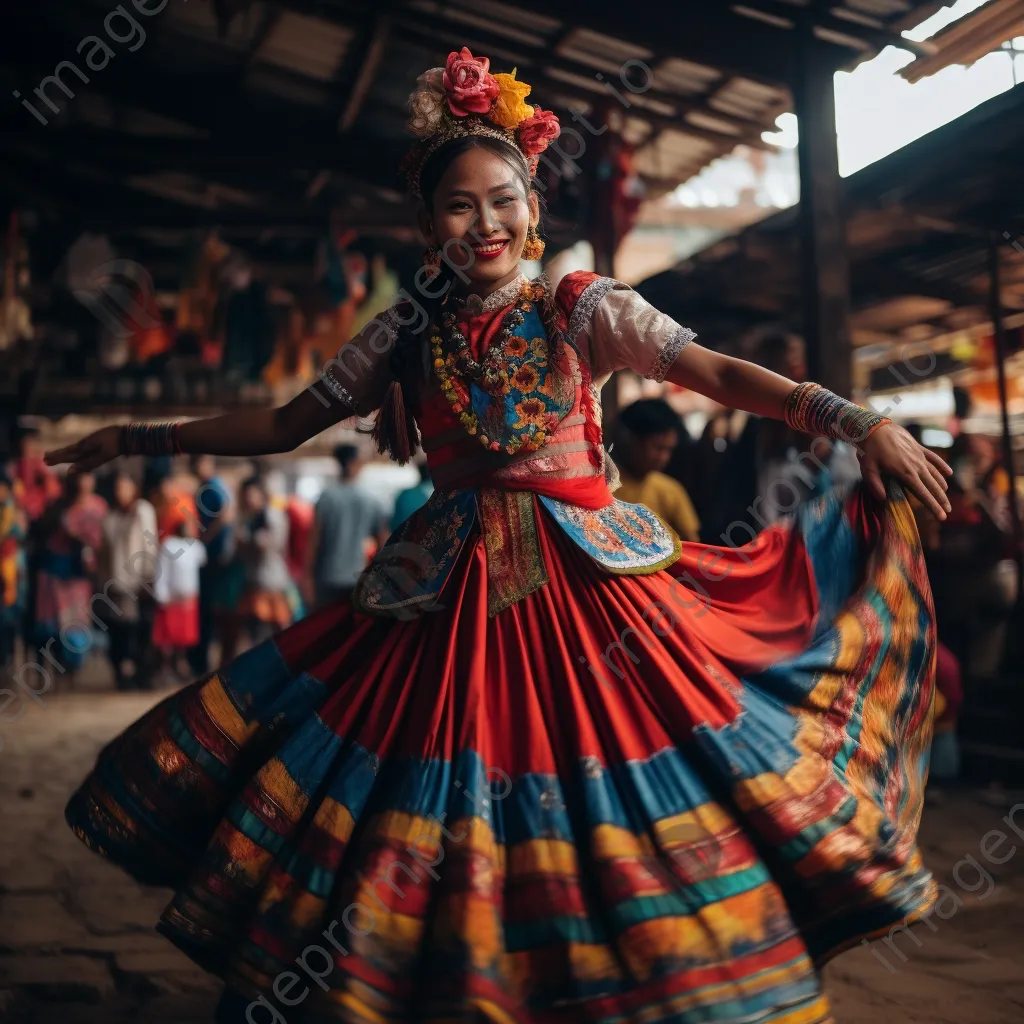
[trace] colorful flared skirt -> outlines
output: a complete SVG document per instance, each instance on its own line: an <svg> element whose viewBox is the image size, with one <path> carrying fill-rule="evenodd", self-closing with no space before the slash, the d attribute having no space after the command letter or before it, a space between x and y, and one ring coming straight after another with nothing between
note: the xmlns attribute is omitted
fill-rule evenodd
<svg viewBox="0 0 1024 1024"><path fill-rule="evenodd" d="M471 538L435 609L402 621L367 617L343 603L324 609L162 702L109 745L67 809L68 822L85 842L145 882L176 889L159 930L227 984L218 1019L256 1022L433 1022L706 1024L710 1022L816 1024L832 1019L816 968L831 954L929 910L935 890L915 845L931 731L935 639L930 594L912 514L901 494L881 506L858 490L810 502L791 525L771 528L744 550L685 545L678 565L651 575L608 575L575 546L538 505L535 521L549 582L497 614L489 616L487 550L481 536Z"/></svg>

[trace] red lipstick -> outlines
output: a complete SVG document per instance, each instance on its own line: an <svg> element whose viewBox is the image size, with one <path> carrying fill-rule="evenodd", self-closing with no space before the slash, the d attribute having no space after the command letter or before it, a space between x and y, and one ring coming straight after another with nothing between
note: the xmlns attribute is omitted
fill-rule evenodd
<svg viewBox="0 0 1024 1024"><path fill-rule="evenodd" d="M482 244L478 243L471 246L473 252L476 258L483 260L492 260L497 258L505 253L510 243L510 239L502 239L494 242Z"/></svg>

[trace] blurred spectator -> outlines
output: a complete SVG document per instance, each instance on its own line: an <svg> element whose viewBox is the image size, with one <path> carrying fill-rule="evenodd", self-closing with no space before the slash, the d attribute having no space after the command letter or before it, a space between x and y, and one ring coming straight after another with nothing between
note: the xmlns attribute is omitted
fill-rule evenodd
<svg viewBox="0 0 1024 1024"><path fill-rule="evenodd" d="M721 410L710 415L700 436L693 446L692 455L694 462L693 472L689 474L692 481L692 487L687 488L702 524L701 535L716 543L721 543L721 539L713 536L714 518L721 503L721 496L718 491L724 478L724 468L731 458L730 449L738 437L734 422L740 414L733 410ZM677 472L671 474L686 486L685 481Z"/></svg>
<svg viewBox="0 0 1024 1024"><path fill-rule="evenodd" d="M971 435L968 440L969 463L965 468L969 474L964 481L966 487L973 492L975 502L985 505L988 513L994 522L1007 534L1011 533L1012 521L1010 509L1010 477L1001 454L999 440L979 435Z"/></svg>
<svg viewBox="0 0 1024 1024"><path fill-rule="evenodd" d="M708 470L710 498L704 517L702 536L708 543L741 545L749 541L771 520L759 506L765 501L766 492L794 444L795 436L784 423L749 415L737 440L724 448L724 458L715 459L717 471ZM761 366L799 382L805 377L803 343L798 337L782 333L769 335L762 339L753 358ZM725 439L719 436L713 439L719 441Z"/></svg>
<svg viewBox="0 0 1024 1024"><path fill-rule="evenodd" d="M102 524L108 506L95 492L95 477L89 472L65 479L65 496L46 509L40 522L40 556L37 586L35 627L37 632L35 643L39 648L46 648L73 680L92 644L90 600L94 591L93 576L96 566L96 555L103 539Z"/></svg>
<svg viewBox="0 0 1024 1024"><path fill-rule="evenodd" d="M391 522L391 530L394 531L412 515L426 504L434 490L430 475L429 466L425 459L418 463L420 478L419 483L409 488L402 490L396 497L395 507Z"/></svg>
<svg viewBox="0 0 1024 1024"><path fill-rule="evenodd" d="M206 551L206 560L200 571L199 598L199 640L189 655L193 674L201 676L210 672L210 646L216 632L224 643L226 633L231 651L235 645L231 638L236 630L237 606L240 599L243 581L241 569L232 565L234 553L233 521L235 513L230 493L217 473L216 461L212 456L203 455L193 458L192 469L200 483L195 498L201 539ZM227 660L222 652L221 663Z"/></svg>
<svg viewBox="0 0 1024 1024"><path fill-rule="evenodd" d="M25 553L27 585L24 605L21 616L21 635L25 647L34 651L33 642L38 632L36 624L37 591L42 545L38 535L37 525L47 507L61 498L63 490L60 480L44 462L42 452L34 430L26 429L17 433L17 454L10 471L15 499L25 513L27 521L27 536L25 542Z"/></svg>
<svg viewBox="0 0 1024 1024"><path fill-rule="evenodd" d="M301 587L304 575L309 542L313 527L315 512L312 504L295 495L290 495L285 504L285 510L288 522L288 550L287 557L290 575L297 587Z"/></svg>
<svg viewBox="0 0 1024 1024"><path fill-rule="evenodd" d="M1008 619L1015 603L1017 590L1017 567L1010 557L1013 541L1006 527L1008 515L1001 514L992 492L984 488L998 478L999 463L988 444L976 444L973 437L958 435L949 457L955 473L949 482L950 513L940 524L912 498L926 552L940 635L959 661L972 683L997 676L1002 663Z"/></svg>
<svg viewBox="0 0 1024 1024"><path fill-rule="evenodd" d="M206 547L196 539L196 526L187 515L180 514L161 543L158 562L159 566L154 587L157 605L151 642L158 650L165 664L169 663L180 677L185 678L191 673L185 652L195 646L199 638L199 601L200 571L207 558Z"/></svg>
<svg viewBox="0 0 1024 1024"><path fill-rule="evenodd" d="M931 777L940 782L956 781L960 773L960 754L956 731L959 712L963 702L963 693L960 664L948 647L938 642L936 656L936 684L937 690L934 732L930 770Z"/></svg>
<svg viewBox="0 0 1024 1024"><path fill-rule="evenodd" d="M245 588L240 606L241 622L255 644L263 641L301 616L301 602L289 571L286 557L288 549L288 521L285 512L270 503L265 486L260 479L254 477L244 482L240 490L240 505L237 526L237 551L245 572Z"/></svg>
<svg viewBox="0 0 1024 1024"><path fill-rule="evenodd" d="M62 491L60 480L45 463L34 432L25 430L19 437L18 453L12 467L15 494L19 503L26 513L30 522L38 520L47 506L60 498Z"/></svg>
<svg viewBox="0 0 1024 1024"><path fill-rule="evenodd" d="M859 460L853 446L841 441L831 441L790 432L786 438L788 445L772 452L765 460L758 480L757 519L766 525L774 524L795 511L797 504L821 495L834 488L847 486L860 480Z"/></svg>
<svg viewBox="0 0 1024 1024"><path fill-rule="evenodd" d="M328 486L321 495L316 507L314 525L307 553L306 580L306 595L318 608L337 600L349 598L359 576L367 562L367 543L374 540L382 544L387 535L388 511L376 496L361 486L358 479L362 466L358 451L353 445L341 445L334 451L340 473L339 481Z"/></svg>
<svg viewBox="0 0 1024 1024"><path fill-rule="evenodd" d="M16 639L20 632L27 596L27 568L25 554L27 527L27 516L15 500L12 479L5 473L0 475L0 667L12 665L14 659Z"/></svg>
<svg viewBox="0 0 1024 1024"><path fill-rule="evenodd" d="M732 440L735 411L727 411L711 418L699 446L701 488L699 494L703 521L702 537L707 543L741 545L751 540L760 530L794 512L799 504L832 489L846 487L860 480L860 468L856 450L851 444L815 438L791 430L782 422L748 415L739 436ZM754 361L772 371L800 382L806 375L802 339L790 334L771 334L760 342Z"/></svg>
<svg viewBox="0 0 1024 1024"><path fill-rule="evenodd" d="M145 688L148 684L145 670L153 622L150 595L158 564L157 516L152 504L139 496L139 486L128 473L121 471L115 477L113 505L103 524L103 543L99 565L99 577L110 600L96 605L108 632L110 658L113 668L116 688L120 690Z"/></svg>
<svg viewBox="0 0 1024 1024"><path fill-rule="evenodd" d="M700 523L689 496L681 484L664 473L678 443L682 426L678 416L668 403L661 399L642 399L623 409L619 421L620 433L616 462L622 479L615 496L620 500L647 506L666 522L683 541L696 541L699 537Z"/></svg>

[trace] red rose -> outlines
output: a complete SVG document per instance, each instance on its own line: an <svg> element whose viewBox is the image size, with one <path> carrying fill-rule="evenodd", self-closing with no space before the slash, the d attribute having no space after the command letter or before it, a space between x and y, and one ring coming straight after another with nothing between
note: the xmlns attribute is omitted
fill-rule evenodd
<svg viewBox="0 0 1024 1024"><path fill-rule="evenodd" d="M554 139L558 138L560 134L560 124L556 115L551 111L535 106L533 116L523 121L518 128L521 149L528 158L542 153Z"/></svg>
<svg viewBox="0 0 1024 1024"><path fill-rule="evenodd" d="M489 58L475 58L466 46L461 51L449 53L443 76L443 83L450 110L457 116L488 113L500 92L499 82L489 73Z"/></svg>

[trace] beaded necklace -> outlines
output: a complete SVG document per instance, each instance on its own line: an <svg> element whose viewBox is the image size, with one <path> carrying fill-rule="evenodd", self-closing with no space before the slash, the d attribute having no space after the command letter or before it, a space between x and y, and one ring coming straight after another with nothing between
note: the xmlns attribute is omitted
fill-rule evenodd
<svg viewBox="0 0 1024 1024"><path fill-rule="evenodd" d="M494 398L500 398L508 389L507 361L504 357L508 340L533 308L532 302L539 298L538 286L524 281L517 297L502 319L502 323L481 360L477 361L472 355L470 344L459 326L456 314L450 311L442 312L442 329L433 328L431 338L434 370L445 396L469 435L476 436L482 445L492 451L513 454L520 451L536 451L548 442L548 434L543 430L536 431L530 436L517 436L504 444L490 437L481 430L478 417L469 405L468 382L476 381L483 391ZM455 384L458 379L467 393L464 400Z"/></svg>

